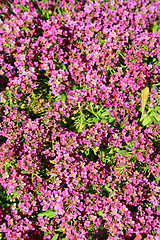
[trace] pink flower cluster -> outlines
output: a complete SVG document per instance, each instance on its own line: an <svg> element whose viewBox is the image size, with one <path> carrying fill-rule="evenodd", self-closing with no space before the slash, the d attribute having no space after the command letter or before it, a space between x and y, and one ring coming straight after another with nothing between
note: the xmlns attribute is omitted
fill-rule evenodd
<svg viewBox="0 0 160 240"><path fill-rule="evenodd" d="M144 127L141 123L141 91L147 84L150 88L150 107L156 107L158 95L157 85L160 69L158 63L160 56L159 47L160 31L152 31L152 26L158 21L160 0L114 0L110 1L98 0L60 0L12 0L0 2L0 90L5 100L0 103L0 227L0 238L10 240L33 240L37 239L82 240L128 240L135 239L158 240L160 236L159 217L160 213L159 158L159 123L154 123Z"/></svg>

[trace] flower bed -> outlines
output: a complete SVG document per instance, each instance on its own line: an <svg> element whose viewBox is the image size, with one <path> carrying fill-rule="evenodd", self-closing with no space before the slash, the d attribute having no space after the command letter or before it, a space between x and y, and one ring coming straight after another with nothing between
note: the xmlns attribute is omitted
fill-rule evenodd
<svg viewBox="0 0 160 240"><path fill-rule="evenodd" d="M111 1L99 0L88 1L64 0L23 0L1 1L0 11L0 121L0 240L33 240L37 239L66 240L129 240L136 239L156 240L160 239L159 217L160 213L159 196L160 188L159 145L160 121L159 92L159 41L160 37L159 0L115 0Z"/></svg>

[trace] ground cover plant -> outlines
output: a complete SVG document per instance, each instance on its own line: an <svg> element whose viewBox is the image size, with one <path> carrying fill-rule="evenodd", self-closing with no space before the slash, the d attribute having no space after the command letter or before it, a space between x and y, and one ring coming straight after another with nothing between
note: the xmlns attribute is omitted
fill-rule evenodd
<svg viewBox="0 0 160 240"><path fill-rule="evenodd" d="M159 48L160 39L159 0L85 0L12 0L4 1L0 0L0 162L0 240L33 240L37 239L66 240L131 240L135 239L156 240L160 239L159 217L160 213L159 196L160 188L159 145L160 122L159 89L160 55Z"/></svg>

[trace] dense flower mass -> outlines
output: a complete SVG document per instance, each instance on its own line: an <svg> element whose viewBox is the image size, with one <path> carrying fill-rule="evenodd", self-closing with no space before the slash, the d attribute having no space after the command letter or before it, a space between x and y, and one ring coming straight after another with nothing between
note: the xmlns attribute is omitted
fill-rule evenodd
<svg viewBox="0 0 160 240"><path fill-rule="evenodd" d="M160 213L160 167L159 163L160 155L160 135L159 79L160 39L159 0L59 0L0 0L0 7L0 240L31 240L42 239L59 240L131 240L135 239L154 240L160 239L159 217Z"/></svg>

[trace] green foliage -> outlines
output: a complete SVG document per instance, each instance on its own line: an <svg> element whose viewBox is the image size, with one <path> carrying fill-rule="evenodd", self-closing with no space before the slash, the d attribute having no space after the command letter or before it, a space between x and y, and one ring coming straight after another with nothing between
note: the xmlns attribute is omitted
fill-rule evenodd
<svg viewBox="0 0 160 240"><path fill-rule="evenodd" d="M142 125L145 126L149 124L158 123L156 124L160 123L160 106L155 106L155 107L148 110L147 114L145 114L141 120L142 120Z"/></svg>
<svg viewBox="0 0 160 240"><path fill-rule="evenodd" d="M53 236L52 239L53 240L57 240L59 236L59 234L57 234Z"/></svg>
<svg viewBox="0 0 160 240"><path fill-rule="evenodd" d="M160 177L155 175L153 175L155 180L159 185L160 182Z"/></svg>
<svg viewBox="0 0 160 240"><path fill-rule="evenodd" d="M4 13L0 13L0 18L3 19L4 19L5 14Z"/></svg>
<svg viewBox="0 0 160 240"><path fill-rule="evenodd" d="M26 32L30 31L30 28L26 26L22 26L21 29L22 30Z"/></svg>
<svg viewBox="0 0 160 240"><path fill-rule="evenodd" d="M8 43L7 43L2 44L8 48L13 49L15 48L15 47Z"/></svg>
<svg viewBox="0 0 160 240"><path fill-rule="evenodd" d="M160 20L155 21L151 26L151 29L153 32L158 31L160 31Z"/></svg>
<svg viewBox="0 0 160 240"><path fill-rule="evenodd" d="M106 40L104 39L99 39L99 43L101 44L105 44L106 42Z"/></svg>
<svg viewBox="0 0 160 240"><path fill-rule="evenodd" d="M103 122L107 122L112 123L115 121L114 117L111 116L108 108L101 105L97 105L91 102L88 102L88 105L83 105L83 103L79 102L77 103L78 107L77 110L74 111L71 118L73 120L74 124L73 124L77 132L79 133L83 131L85 129L92 127L95 123L103 121Z"/></svg>
<svg viewBox="0 0 160 240"><path fill-rule="evenodd" d="M52 14L52 11L47 9L40 9L41 13L41 15L47 19L49 19Z"/></svg>
<svg viewBox="0 0 160 240"><path fill-rule="evenodd" d="M44 212L38 214L38 216L43 216L48 218L52 218L56 216L58 214L56 214L54 209L52 210L53 209L49 209Z"/></svg>
<svg viewBox="0 0 160 240"><path fill-rule="evenodd" d="M58 95L58 98L62 99L60 100L63 101L65 102L67 99L67 95L64 93L62 93Z"/></svg>
<svg viewBox="0 0 160 240"><path fill-rule="evenodd" d="M103 216L104 212L103 210L99 210L98 213L99 216Z"/></svg>
<svg viewBox="0 0 160 240"><path fill-rule="evenodd" d="M123 120L122 122L121 120L120 127L121 128L123 128L125 126L125 122L129 122L128 121L129 118L127 114Z"/></svg>
<svg viewBox="0 0 160 240"><path fill-rule="evenodd" d="M87 191L88 192L93 194L97 192L97 188L96 185L89 185Z"/></svg>
<svg viewBox="0 0 160 240"><path fill-rule="evenodd" d="M55 64L56 68L57 69L61 69L66 70L67 69L67 65L62 62L61 62L56 58L53 59L53 60Z"/></svg>
<svg viewBox="0 0 160 240"><path fill-rule="evenodd" d="M111 190L110 187L111 184L109 183L106 185L102 185L101 187L101 191L99 192L103 195L102 196L108 197ZM101 211L97 213L101 216L103 215L103 211L101 209Z"/></svg>
<svg viewBox="0 0 160 240"><path fill-rule="evenodd" d="M1 185L0 187L0 206L4 209L5 209L10 206L10 198L9 193L8 195L6 189L4 189Z"/></svg>
<svg viewBox="0 0 160 240"><path fill-rule="evenodd" d="M11 89L7 87L4 93L5 99L6 100L5 105L8 105L14 107L14 104L13 99L15 99L15 95Z"/></svg>
<svg viewBox="0 0 160 240"><path fill-rule="evenodd" d="M115 164L115 156L116 150L114 148L102 145L100 146L100 150L98 154L99 157L103 163L110 164L112 166L116 165Z"/></svg>
<svg viewBox="0 0 160 240"><path fill-rule="evenodd" d="M15 4L15 7L19 7L22 11L22 12L26 12L24 11L28 10L28 5Z"/></svg>
<svg viewBox="0 0 160 240"><path fill-rule="evenodd" d="M95 146L92 146L92 148L82 149L80 151L84 157L90 161L94 161L94 163L97 159L97 155L98 155L99 148Z"/></svg>
<svg viewBox="0 0 160 240"><path fill-rule="evenodd" d="M160 211L160 205L159 205L156 207L157 211Z"/></svg>
<svg viewBox="0 0 160 240"><path fill-rule="evenodd" d="M132 154L131 153L126 151L127 150L118 150L117 153L123 156L132 156Z"/></svg>

